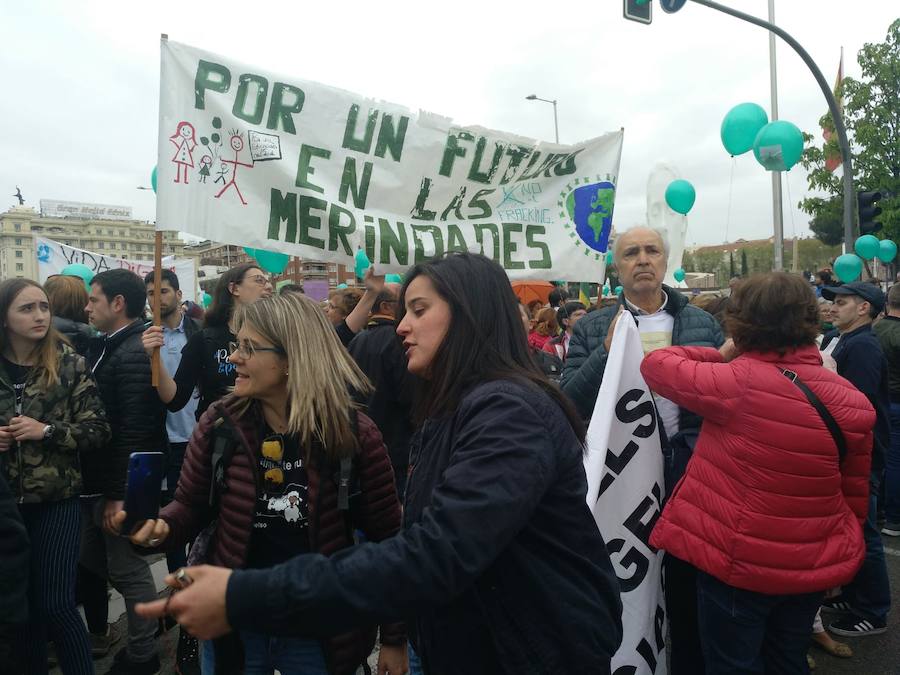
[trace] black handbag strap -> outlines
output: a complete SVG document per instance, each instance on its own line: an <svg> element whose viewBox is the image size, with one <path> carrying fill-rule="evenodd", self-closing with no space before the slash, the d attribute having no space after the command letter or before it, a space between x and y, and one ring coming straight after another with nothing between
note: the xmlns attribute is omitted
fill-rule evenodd
<svg viewBox="0 0 900 675"><path fill-rule="evenodd" d="M802 380L798 376L795 372L784 369L780 369L782 373L789 379L804 393L806 397L816 410L828 429L837 447L839 456L839 462L843 462L847 452L847 447L845 438L838 424L822 402Z"/></svg>

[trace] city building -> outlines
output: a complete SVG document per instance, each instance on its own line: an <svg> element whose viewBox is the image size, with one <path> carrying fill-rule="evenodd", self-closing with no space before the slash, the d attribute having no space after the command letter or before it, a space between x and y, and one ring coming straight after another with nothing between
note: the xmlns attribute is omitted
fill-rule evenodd
<svg viewBox="0 0 900 675"><path fill-rule="evenodd" d="M152 223L132 219L131 207L126 207L47 200L41 200L40 212L29 206L14 206L0 214L0 279L19 277L38 279L38 274L34 236L40 236L73 247L124 259L148 261L153 259L155 227ZM184 244L175 232L163 232L163 255L182 256Z"/></svg>

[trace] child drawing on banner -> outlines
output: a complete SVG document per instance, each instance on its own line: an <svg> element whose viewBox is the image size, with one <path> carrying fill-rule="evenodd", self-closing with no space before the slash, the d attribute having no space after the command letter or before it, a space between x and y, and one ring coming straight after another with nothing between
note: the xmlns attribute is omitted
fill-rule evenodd
<svg viewBox="0 0 900 675"><path fill-rule="evenodd" d="M226 183L225 176L228 172L228 166L224 161L220 161L220 168L215 179L214 183L218 183L221 181L223 185Z"/></svg>
<svg viewBox="0 0 900 675"><path fill-rule="evenodd" d="M200 181L201 183L205 183L210 174L210 169L212 162L212 158L208 155L204 155L200 160L200 171L199 169Z"/></svg>
<svg viewBox="0 0 900 675"><path fill-rule="evenodd" d="M239 157L240 153L244 148L244 142L242 134L235 129L232 133L229 144L234 152L234 160L221 159L223 164L229 164L233 165L231 178L215 196L217 198L227 191L229 187L233 186L238 195L240 200L243 205L247 204L242 195L236 182L237 170L239 166L253 168L254 164L240 161Z"/></svg>
<svg viewBox="0 0 900 675"><path fill-rule="evenodd" d="M196 146L195 133L194 127L191 123L184 121L180 121L175 132L169 139L175 146L175 153L171 161L176 164L176 172L175 183L180 183L182 172L184 176L184 183L188 185L188 168L195 167L192 153Z"/></svg>

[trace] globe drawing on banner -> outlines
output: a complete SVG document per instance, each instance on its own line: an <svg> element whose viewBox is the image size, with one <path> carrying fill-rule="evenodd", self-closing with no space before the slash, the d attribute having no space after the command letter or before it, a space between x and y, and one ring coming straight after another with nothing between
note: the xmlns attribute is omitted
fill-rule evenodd
<svg viewBox="0 0 900 675"><path fill-rule="evenodd" d="M590 183L588 178L573 180L559 196L565 195L564 201L557 202L559 206L566 209L560 212L560 217L569 221L563 224L568 229L573 244L583 250L584 255L593 255L598 262L607 251L611 231L615 192L615 185L609 176L604 180L597 176L597 182Z"/></svg>

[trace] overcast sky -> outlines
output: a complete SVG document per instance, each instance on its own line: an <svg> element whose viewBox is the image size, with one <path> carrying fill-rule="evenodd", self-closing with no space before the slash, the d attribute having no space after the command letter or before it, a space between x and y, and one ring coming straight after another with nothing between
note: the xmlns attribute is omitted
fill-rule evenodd
<svg viewBox="0 0 900 675"><path fill-rule="evenodd" d="M40 198L130 205L138 218L154 220L154 194L134 189L148 183L156 158L160 35L270 70L453 117L457 121L552 141L552 106L525 100L527 94L558 100L560 142L575 142L623 127L625 132L614 223L618 230L645 221L645 182L656 162L671 161L696 188L697 202L689 217L688 246L772 235L771 177L749 154L731 160L719 141L719 125L730 106L752 100L770 109L768 35L764 30L691 2L675 16L663 13L654 1L654 24L647 26L622 19L622 0L531 2L304 2L64 1L5 1L0 31L0 71L5 75L0 110L0 195L0 209L12 205L16 184L35 209ZM845 75L860 76L856 55L864 42L883 42L890 22L900 14L897 3L884 0L776 0L776 22L806 47L830 83L834 81L843 45ZM820 137L817 121L827 106L810 72L789 46L778 41L779 116ZM799 165L784 176L785 235L808 234L807 216L794 207L808 193L805 173ZM721 0L764 18L768 0ZM729 218L729 183L733 171Z"/></svg>

